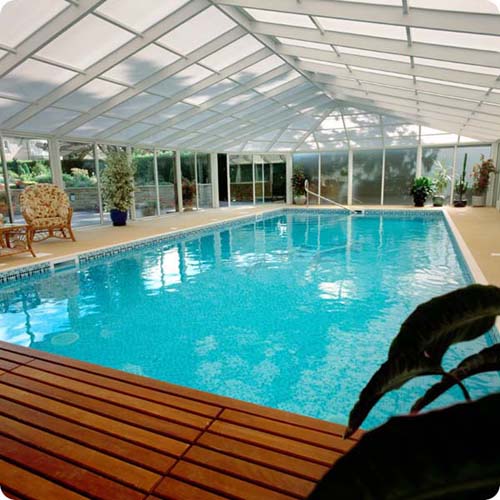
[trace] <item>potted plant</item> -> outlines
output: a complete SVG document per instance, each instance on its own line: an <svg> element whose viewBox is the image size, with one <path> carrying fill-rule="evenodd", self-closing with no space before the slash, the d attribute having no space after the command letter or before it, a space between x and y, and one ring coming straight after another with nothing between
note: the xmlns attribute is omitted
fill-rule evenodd
<svg viewBox="0 0 500 500"><path fill-rule="evenodd" d="M472 206L477 207L485 206L485 197L490 178L490 174L496 172L496 170L492 159L485 159L484 155L481 155L480 162L474 165L472 174L473 182Z"/></svg>
<svg viewBox="0 0 500 500"><path fill-rule="evenodd" d="M426 177L420 177L415 179L412 187L410 193L413 197L415 207L423 207L425 202L427 198L433 191L433 184L430 178Z"/></svg>
<svg viewBox="0 0 500 500"><path fill-rule="evenodd" d="M298 205L304 205L306 201L306 197L305 184L306 178L303 169L300 167L295 167L291 179L294 198L294 203Z"/></svg>
<svg viewBox="0 0 500 500"><path fill-rule="evenodd" d="M467 152L464 157L463 167L461 177L456 181L455 186L455 196L459 195L457 200L456 198L453 203L454 207L465 207L468 201L463 199L469 187L465 179L466 174L467 156Z"/></svg>
<svg viewBox="0 0 500 500"><path fill-rule="evenodd" d="M184 210L189 211L193 209L193 200L195 196L196 190L196 186L195 182L191 181L183 176L182 181L182 194L183 200Z"/></svg>
<svg viewBox="0 0 500 500"><path fill-rule="evenodd" d="M448 170L446 166L440 161L436 161L435 164L436 168L432 182L433 186L433 206L437 207L441 207L444 205L445 197L445 191L451 179L448 174Z"/></svg>
<svg viewBox="0 0 500 500"><path fill-rule="evenodd" d="M101 177L102 183L102 194L106 209L110 211L110 215L114 226L126 226L127 214L133 203L134 183L134 176L135 168L129 161L126 153L121 151L115 151L107 154L106 159L107 166L104 170Z"/></svg>

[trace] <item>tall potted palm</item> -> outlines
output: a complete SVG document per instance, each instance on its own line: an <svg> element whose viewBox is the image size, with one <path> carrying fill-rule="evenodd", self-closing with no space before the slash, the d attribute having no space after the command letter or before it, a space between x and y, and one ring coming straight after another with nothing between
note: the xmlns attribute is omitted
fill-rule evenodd
<svg viewBox="0 0 500 500"><path fill-rule="evenodd" d="M436 169L432 180L433 186L433 206L437 207L441 207L444 205L445 197L445 192L449 182L450 182L451 178L448 174L448 169L440 160L435 162Z"/></svg>
<svg viewBox="0 0 500 500"><path fill-rule="evenodd" d="M127 214L133 203L134 183L134 178L135 168L129 161L126 153L122 151L114 151L107 154L106 159L107 166L104 170L101 177L102 185L102 194L106 209L110 211L110 216L114 226L126 226Z"/></svg>
<svg viewBox="0 0 500 500"><path fill-rule="evenodd" d="M490 174L495 172L496 170L492 159L485 159L484 155L481 155L480 162L474 165L472 174L473 182L472 206L477 207L485 206L485 198L489 183L490 178Z"/></svg>
<svg viewBox="0 0 500 500"><path fill-rule="evenodd" d="M303 168L297 166L294 168L291 180L294 199L295 204L300 205L304 205L306 201L306 197L305 184L306 179Z"/></svg>

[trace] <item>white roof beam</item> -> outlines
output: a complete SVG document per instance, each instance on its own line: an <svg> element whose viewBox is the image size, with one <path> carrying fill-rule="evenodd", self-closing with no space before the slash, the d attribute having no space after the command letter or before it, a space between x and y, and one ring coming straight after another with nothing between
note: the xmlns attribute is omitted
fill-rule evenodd
<svg viewBox="0 0 500 500"><path fill-rule="evenodd" d="M222 5L243 7L306 15L385 24L406 26L420 28L455 31L468 33L492 35L497 36L500 19L500 15L468 12L452 12L440 10L436 4L436 9L427 9L411 7L406 14L401 7L381 4L358 3L345 1L332 3L331 1L317 0L308 0L302 3L295 0L272 0L272 2L262 2L262 0L212 0L217 4Z"/></svg>
<svg viewBox="0 0 500 500"><path fill-rule="evenodd" d="M69 4L67 7L16 47L15 52L6 54L0 61L0 77L4 76L57 37L103 3L106 0L81 0L76 4Z"/></svg>
<svg viewBox="0 0 500 500"><path fill-rule="evenodd" d="M133 88L129 88L96 106L87 112L57 129L54 133L57 135L65 135L69 132L79 127L85 123L105 113L114 107L139 94L145 91L150 87L155 85L203 59L212 53L220 49L242 37L245 33L241 28L235 27L209 43L194 51L187 57L178 60L136 84ZM190 87L187 94L190 95L203 88L219 81L224 78L220 76L223 72L213 75ZM170 99L171 104L175 103Z"/></svg>
<svg viewBox="0 0 500 500"><path fill-rule="evenodd" d="M288 38L319 43L328 44L402 55L461 63L465 61L470 64L500 68L500 59L497 52L472 49L442 45L414 42L409 47L406 40L398 40L386 38L328 31L323 36L317 29L258 22L251 22L252 28L255 34Z"/></svg>
<svg viewBox="0 0 500 500"><path fill-rule="evenodd" d="M197 0L188 3L172 14L145 31L141 37L136 37L88 68L85 73L76 76L12 117L4 123L3 127L10 129L16 128L22 123L67 95L83 86L153 42L211 5L205 0Z"/></svg>

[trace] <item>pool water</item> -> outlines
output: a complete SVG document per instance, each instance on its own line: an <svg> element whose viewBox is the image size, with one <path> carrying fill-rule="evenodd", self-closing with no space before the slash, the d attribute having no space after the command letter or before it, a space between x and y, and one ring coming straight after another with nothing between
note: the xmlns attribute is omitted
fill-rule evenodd
<svg viewBox="0 0 500 500"><path fill-rule="evenodd" d="M391 341L406 317L423 301L470 283L470 278L455 249L442 214L419 216L320 214L288 211L265 219L231 225L167 243L159 243L82 264L79 270L34 277L0 288L0 339L154 378L344 424L361 389L385 358ZM391 415L407 412L412 404L435 379L426 376L383 398L364 424L365 429L380 424ZM496 373L476 376L465 383L474 397L487 394L500 388L500 377ZM490 337L455 346L445 358L447 368L493 341ZM437 401L440 406L463 400L458 391L451 391Z"/></svg>

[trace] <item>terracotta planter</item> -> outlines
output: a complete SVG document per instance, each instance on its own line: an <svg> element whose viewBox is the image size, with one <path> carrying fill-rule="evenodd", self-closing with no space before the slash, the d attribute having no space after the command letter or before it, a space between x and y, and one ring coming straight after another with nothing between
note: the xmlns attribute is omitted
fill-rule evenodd
<svg viewBox="0 0 500 500"><path fill-rule="evenodd" d="M475 207L481 207L485 206L485 195L481 195L477 196L473 195L472 198L472 206Z"/></svg>

